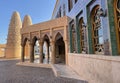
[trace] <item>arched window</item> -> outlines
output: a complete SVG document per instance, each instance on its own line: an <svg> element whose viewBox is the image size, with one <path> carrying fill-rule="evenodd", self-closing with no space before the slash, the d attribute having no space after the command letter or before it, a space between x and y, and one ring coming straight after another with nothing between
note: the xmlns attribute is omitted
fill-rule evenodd
<svg viewBox="0 0 120 83"><path fill-rule="evenodd" d="M115 17L116 26L117 36L117 40L118 38L117 42L118 40L118 46L119 50L118 48L119 52L120 55L120 0L114 0L115 2L115 14L116 12Z"/></svg>
<svg viewBox="0 0 120 83"><path fill-rule="evenodd" d="M103 40L103 29L101 25L101 20L99 11L100 9L99 5L98 5L94 7L91 14L92 30L93 30L92 34L93 40L93 45L94 53L97 54L103 54L104 53Z"/></svg>
<svg viewBox="0 0 120 83"><path fill-rule="evenodd" d="M76 39L75 32L76 32L75 29L74 24L71 24L72 36L72 42L73 52L76 52L76 42L75 37Z"/></svg>
<svg viewBox="0 0 120 83"><path fill-rule="evenodd" d="M70 12L73 7L73 0L68 0L68 11Z"/></svg>
<svg viewBox="0 0 120 83"><path fill-rule="evenodd" d="M78 0L75 0L75 2L76 4Z"/></svg>
<svg viewBox="0 0 120 83"><path fill-rule="evenodd" d="M86 30L86 26L83 20L83 16L80 20L80 43L81 47L80 45L81 49L82 54L83 53L87 53L87 37Z"/></svg>

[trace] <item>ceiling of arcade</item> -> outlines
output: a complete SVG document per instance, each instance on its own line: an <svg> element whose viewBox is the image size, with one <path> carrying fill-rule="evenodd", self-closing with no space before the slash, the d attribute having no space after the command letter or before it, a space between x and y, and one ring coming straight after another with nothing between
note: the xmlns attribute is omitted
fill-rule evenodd
<svg viewBox="0 0 120 83"><path fill-rule="evenodd" d="M65 16L65 17L60 18L44 22L32 25L21 29L22 40L22 44L26 38L30 41L32 41L32 38L33 40L35 36L38 40L42 40L43 41L46 34L48 36L49 40L55 41L55 38L58 32L59 33L62 35L64 40L67 40L64 38L68 38L66 37L67 33L66 35L67 31L68 21L68 17Z"/></svg>

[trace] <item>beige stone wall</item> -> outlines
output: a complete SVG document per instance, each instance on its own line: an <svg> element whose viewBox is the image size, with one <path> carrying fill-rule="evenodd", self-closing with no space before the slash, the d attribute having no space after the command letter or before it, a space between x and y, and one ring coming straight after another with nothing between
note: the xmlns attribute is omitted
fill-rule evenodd
<svg viewBox="0 0 120 83"><path fill-rule="evenodd" d="M5 56L5 52L6 44L0 44L0 57L4 57Z"/></svg>
<svg viewBox="0 0 120 83"><path fill-rule="evenodd" d="M120 83L120 57L118 56L109 56L97 55L93 55L77 54L69 54L68 59L68 63L71 68L72 66L72 70L73 68L78 74L84 78L90 82L88 83Z"/></svg>
<svg viewBox="0 0 120 83"><path fill-rule="evenodd" d="M67 58L68 48L68 34L67 36L68 28L68 21L70 18L66 16L59 18L52 20L51 20L44 22L36 24L30 25L29 26L23 25L25 26L21 28L21 38L22 36L21 40L21 44L22 44L24 48L25 41L26 39L29 40L29 43L33 44L33 41L35 37L40 41L38 42L43 42L44 40L45 35L47 35L49 40L50 46L51 44L50 56L55 57L54 52L55 52L55 48L54 46L56 41L55 39L58 33L60 33L63 38L63 40L65 44L65 50L66 48L65 53L66 65L68 62ZM27 54L27 50L23 53L22 51L22 56L25 56ZM32 51L33 53L33 50L28 51L30 52L29 55L29 57Z"/></svg>

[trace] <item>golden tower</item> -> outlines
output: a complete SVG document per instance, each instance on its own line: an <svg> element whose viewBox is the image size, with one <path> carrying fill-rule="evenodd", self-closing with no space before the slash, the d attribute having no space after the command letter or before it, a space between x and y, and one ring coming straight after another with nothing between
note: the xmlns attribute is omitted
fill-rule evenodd
<svg viewBox="0 0 120 83"><path fill-rule="evenodd" d="M22 28L22 24L20 16L18 12L14 12L11 19L9 26L8 34L7 38L7 42L6 46L5 55L6 58L20 58L21 54L21 38L20 29Z"/></svg>

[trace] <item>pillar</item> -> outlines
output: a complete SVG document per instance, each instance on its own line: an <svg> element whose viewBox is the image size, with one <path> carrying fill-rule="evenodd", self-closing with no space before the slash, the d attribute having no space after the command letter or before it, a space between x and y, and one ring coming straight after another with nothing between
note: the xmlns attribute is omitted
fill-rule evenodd
<svg viewBox="0 0 120 83"><path fill-rule="evenodd" d="M30 62L33 63L34 61L34 55L33 44L31 43L29 43L30 51Z"/></svg>
<svg viewBox="0 0 120 83"><path fill-rule="evenodd" d="M43 42L41 41L39 41L40 53L40 63L43 63Z"/></svg>
<svg viewBox="0 0 120 83"><path fill-rule="evenodd" d="M64 37L65 49L65 61L67 62L65 62L68 66L68 40L67 40L68 38L67 34L68 30L67 32L68 28L68 26L64 26Z"/></svg>
<svg viewBox="0 0 120 83"><path fill-rule="evenodd" d="M115 20L114 11L115 7L114 7L113 3L114 5L114 0L107 0L108 12L109 25L110 33L111 49L113 57L114 56L118 55L118 51L117 42L116 31L115 22L114 18Z"/></svg>
<svg viewBox="0 0 120 83"><path fill-rule="evenodd" d="M47 42L47 61L49 64L49 44Z"/></svg>
<svg viewBox="0 0 120 83"><path fill-rule="evenodd" d="M65 61L66 65L68 65L68 44L67 40L64 40L65 46L65 59L66 63Z"/></svg>
<svg viewBox="0 0 120 83"><path fill-rule="evenodd" d="M53 41L49 42L51 43L50 47L51 45L51 63L54 64L55 64L55 42Z"/></svg>
<svg viewBox="0 0 120 83"><path fill-rule="evenodd" d="M25 46L26 45L21 45L21 61L24 62L24 56L25 48L24 50Z"/></svg>

